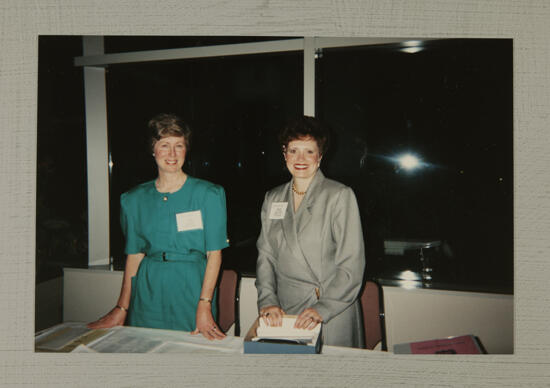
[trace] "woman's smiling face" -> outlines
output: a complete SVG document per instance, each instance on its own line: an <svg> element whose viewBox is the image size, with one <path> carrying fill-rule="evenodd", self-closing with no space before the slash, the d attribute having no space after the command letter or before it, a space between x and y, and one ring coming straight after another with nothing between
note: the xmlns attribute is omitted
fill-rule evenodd
<svg viewBox="0 0 550 388"><path fill-rule="evenodd" d="M154 146L154 156L160 173L161 172L176 172L181 170L185 161L186 151L185 142L185 138L183 137L170 136L159 139Z"/></svg>
<svg viewBox="0 0 550 388"><path fill-rule="evenodd" d="M320 165L321 155L316 141L311 137L306 137L304 138L296 139L289 142L285 150L284 155L287 167L290 173L296 178L300 178L304 179L311 178L315 173Z"/></svg>

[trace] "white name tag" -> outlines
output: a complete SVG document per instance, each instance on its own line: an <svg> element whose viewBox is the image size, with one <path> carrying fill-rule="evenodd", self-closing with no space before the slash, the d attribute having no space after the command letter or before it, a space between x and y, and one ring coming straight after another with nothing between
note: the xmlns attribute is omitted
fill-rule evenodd
<svg viewBox="0 0 550 388"><path fill-rule="evenodd" d="M273 202L271 206L269 217L269 219L283 219L285 214L288 203L289 202Z"/></svg>
<svg viewBox="0 0 550 388"><path fill-rule="evenodd" d="M176 214L177 228L178 232L199 229L203 229L203 226L201 213L200 209L195 211L185 212Z"/></svg>

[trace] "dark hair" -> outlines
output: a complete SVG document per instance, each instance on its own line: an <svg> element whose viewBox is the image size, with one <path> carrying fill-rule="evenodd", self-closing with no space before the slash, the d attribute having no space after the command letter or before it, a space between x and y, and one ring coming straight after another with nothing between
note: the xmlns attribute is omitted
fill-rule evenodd
<svg viewBox="0 0 550 388"><path fill-rule="evenodd" d="M310 137L316 141L320 154L324 155L328 148L329 138L329 133L328 128L317 119L309 116L303 116L291 122L284 127L279 134L279 140L284 152L291 141Z"/></svg>
<svg viewBox="0 0 550 388"><path fill-rule="evenodd" d="M152 118L148 123L148 126L151 132L151 146L153 150L156 142L163 138L172 136L184 138L186 150L190 149L191 131L188 125L179 117L173 114L169 114L161 113Z"/></svg>

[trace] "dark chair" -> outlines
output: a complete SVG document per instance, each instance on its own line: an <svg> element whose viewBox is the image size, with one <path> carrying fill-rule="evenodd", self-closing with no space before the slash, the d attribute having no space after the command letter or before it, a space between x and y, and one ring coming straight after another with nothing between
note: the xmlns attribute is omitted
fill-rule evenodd
<svg viewBox="0 0 550 388"><path fill-rule="evenodd" d="M360 298L363 316L363 321L365 337L365 344L367 349L374 349L379 342L383 351L387 351L384 316L384 310L382 289L380 285L374 281L368 280L365 284Z"/></svg>
<svg viewBox="0 0 550 388"><path fill-rule="evenodd" d="M238 295L239 281L239 277L236 271L227 269L225 269L221 272L218 289L218 324L222 331L227 332L234 322L235 326L234 335L239 337L240 333Z"/></svg>

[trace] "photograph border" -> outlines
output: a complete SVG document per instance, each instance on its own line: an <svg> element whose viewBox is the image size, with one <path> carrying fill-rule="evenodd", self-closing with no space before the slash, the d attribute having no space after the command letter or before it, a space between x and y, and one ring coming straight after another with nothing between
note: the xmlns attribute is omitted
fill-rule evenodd
<svg viewBox="0 0 550 388"><path fill-rule="evenodd" d="M547 133L550 95L549 48L548 44L550 9L545 0L466 2L442 1L311 1L307 2L203 1L126 2L53 0L35 1L7 0L0 5L2 23L0 67L0 123L4 132L0 166L3 183L0 192L0 240L3 269L0 278L0 302L4 313L0 319L0 385L77 386L157 386L162 385L195 386L301 386L428 385L487 385L510 386L547 384L550 378L549 368L550 334L547 329L550 313L548 304L550 268L547 258L550 232L548 200L550 196L550 137ZM263 355L207 356L172 355L168 357L135 354L121 355L34 354L35 211L36 197L36 156L38 35L246 35L445 38L514 38L514 183L515 355L455 356L406 356L380 352L366 352L355 357Z"/></svg>

